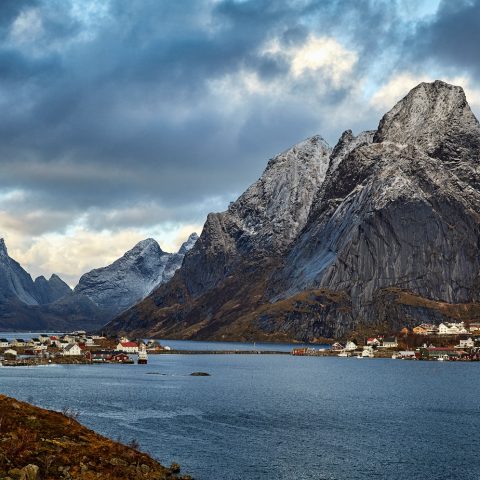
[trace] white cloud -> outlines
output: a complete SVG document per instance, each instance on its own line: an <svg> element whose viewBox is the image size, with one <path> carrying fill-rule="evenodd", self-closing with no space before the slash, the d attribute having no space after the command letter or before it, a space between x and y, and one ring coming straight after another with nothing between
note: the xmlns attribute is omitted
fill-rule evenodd
<svg viewBox="0 0 480 480"><path fill-rule="evenodd" d="M307 73L319 73L323 78L333 82L334 86L340 86L345 83L347 76L351 74L358 60L358 56L356 52L345 48L339 41L332 37L322 36L310 35L302 45L284 46L276 39L269 41L262 51L262 55L279 56L287 60L290 66L290 71L293 77L297 78Z"/></svg>
<svg viewBox="0 0 480 480"><path fill-rule="evenodd" d="M33 43L42 36L44 31L42 18L40 10L35 8L26 10L22 10L11 26L9 37L11 42L22 45L28 43Z"/></svg>

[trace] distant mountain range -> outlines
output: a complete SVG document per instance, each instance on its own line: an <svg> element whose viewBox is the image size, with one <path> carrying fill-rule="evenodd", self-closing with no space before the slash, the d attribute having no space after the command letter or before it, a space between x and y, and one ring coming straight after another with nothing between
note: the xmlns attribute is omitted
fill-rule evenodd
<svg viewBox="0 0 480 480"><path fill-rule="evenodd" d="M418 85L381 119L378 128L355 136L347 129L333 149L319 136L312 137L270 160L262 176L223 213L209 215L200 237L170 281L162 284L144 299L112 320L106 328L110 333L127 332L137 335L179 338L218 339L313 340L323 337L341 336L354 329L379 327L393 329L425 321L480 318L480 125L470 109L462 88L438 81Z"/></svg>
<svg viewBox="0 0 480 480"><path fill-rule="evenodd" d="M4 240L0 238L0 330L45 330L49 329L64 330L79 328L90 329L98 329L117 314L130 307L147 296L154 288L169 280L180 266L186 253L193 247L198 237L194 232L176 254L163 252L155 240L149 239L140 242L122 257L109 266L91 271L82 276L74 291L54 273L48 281L42 275L33 281L30 275L14 260L9 256Z"/></svg>

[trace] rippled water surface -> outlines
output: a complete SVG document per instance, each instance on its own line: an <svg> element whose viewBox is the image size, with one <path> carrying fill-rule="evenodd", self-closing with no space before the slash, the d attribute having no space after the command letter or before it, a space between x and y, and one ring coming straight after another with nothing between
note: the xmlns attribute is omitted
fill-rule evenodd
<svg viewBox="0 0 480 480"><path fill-rule="evenodd" d="M0 392L53 410L68 406L80 410L82 423L112 438L127 441L137 438L142 448L166 464L176 461L198 480L216 479L473 479L480 478L480 458L476 441L480 425L480 363L403 362L398 360L295 357L287 355L172 355L150 356L148 366L128 365L59 366L31 368L0 368ZM211 377L190 377L193 371L209 372Z"/></svg>

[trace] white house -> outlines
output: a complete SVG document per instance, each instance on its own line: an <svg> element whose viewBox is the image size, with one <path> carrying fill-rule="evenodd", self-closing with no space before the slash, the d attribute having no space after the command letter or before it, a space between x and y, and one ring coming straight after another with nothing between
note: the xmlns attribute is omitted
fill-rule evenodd
<svg viewBox="0 0 480 480"><path fill-rule="evenodd" d="M441 335L456 335L468 333L468 332L465 328L463 322L459 322L461 323L441 323L439 326L438 334Z"/></svg>
<svg viewBox="0 0 480 480"><path fill-rule="evenodd" d="M6 339L2 338L1 340L0 338L0 348L7 348L9 347L9 343L8 339Z"/></svg>
<svg viewBox="0 0 480 480"><path fill-rule="evenodd" d="M82 355L82 351L78 344L74 343L70 343L64 347L62 354L64 356L80 356Z"/></svg>
<svg viewBox="0 0 480 480"><path fill-rule="evenodd" d="M397 348L398 346L397 338L395 337L385 337L383 340L382 346L385 348Z"/></svg>
<svg viewBox="0 0 480 480"><path fill-rule="evenodd" d="M352 341L348 341L346 344L345 349L347 351L353 351L357 349L357 345Z"/></svg>
<svg viewBox="0 0 480 480"><path fill-rule="evenodd" d="M373 346L364 346L363 349L362 353L362 357L368 358L372 358L374 357L374 353Z"/></svg>
<svg viewBox="0 0 480 480"><path fill-rule="evenodd" d="M331 345L331 350L334 351L340 351L344 349L343 345L341 343L337 342L336 342Z"/></svg>
<svg viewBox="0 0 480 480"><path fill-rule="evenodd" d="M4 353L4 357L10 356L11 357L16 357L17 355L17 351L12 349L7 349Z"/></svg>
<svg viewBox="0 0 480 480"><path fill-rule="evenodd" d="M465 340L460 340L459 343L458 347L461 348L470 348L474 347L474 342L472 338L469 338Z"/></svg>
<svg viewBox="0 0 480 480"><path fill-rule="evenodd" d="M135 342L127 341L125 342L119 342L116 348L116 352L117 351L128 353L138 353L139 347L138 349L138 344Z"/></svg>
<svg viewBox="0 0 480 480"><path fill-rule="evenodd" d="M24 347L26 346L26 342L22 339L14 339L9 342L10 347L11 346L16 347Z"/></svg>

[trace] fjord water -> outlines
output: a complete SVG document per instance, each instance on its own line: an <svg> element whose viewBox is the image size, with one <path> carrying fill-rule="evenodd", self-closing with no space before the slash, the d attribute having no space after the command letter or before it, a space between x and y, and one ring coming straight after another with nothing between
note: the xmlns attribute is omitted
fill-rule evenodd
<svg viewBox="0 0 480 480"><path fill-rule="evenodd" d="M419 362L380 359L353 359L244 354L240 355L172 355L150 356L148 365L61 366L0 368L0 392L47 408L60 410L67 406L79 410L81 422L107 436L127 442L136 438L143 449L165 464L176 461L196 479L399 479L471 479L480 477L480 464L475 439L480 427L480 399L479 365L475 363ZM207 371L211 377L191 377L193 371Z"/></svg>

